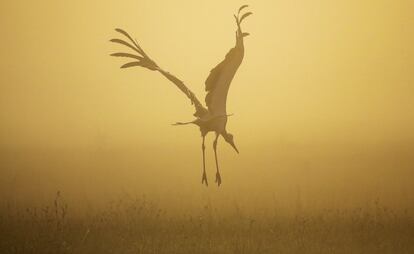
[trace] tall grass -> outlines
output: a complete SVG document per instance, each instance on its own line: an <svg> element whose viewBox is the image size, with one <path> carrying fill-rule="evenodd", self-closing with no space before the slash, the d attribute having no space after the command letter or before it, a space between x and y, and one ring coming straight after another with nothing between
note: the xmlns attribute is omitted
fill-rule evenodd
<svg viewBox="0 0 414 254"><path fill-rule="evenodd" d="M236 207L231 211L224 212L213 209L208 204L197 212L178 214L159 209L156 205L144 199L121 199L111 203L106 208L99 211L86 213L82 216L71 213L71 206L66 203L58 192L51 204L39 208L33 207L24 209L8 205L2 208L0 214L0 253L240 253L414 253L414 220L407 212L397 212L383 207L376 201L374 208L361 208L350 210L327 210L310 213L303 212L292 215L283 215L279 213L264 215L247 215Z"/></svg>

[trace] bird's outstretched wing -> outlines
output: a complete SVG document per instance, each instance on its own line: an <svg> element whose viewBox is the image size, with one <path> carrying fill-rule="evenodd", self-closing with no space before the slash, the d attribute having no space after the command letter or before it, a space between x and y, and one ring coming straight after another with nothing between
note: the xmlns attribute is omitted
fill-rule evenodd
<svg viewBox="0 0 414 254"><path fill-rule="evenodd" d="M247 5L243 5L239 10L238 15L234 16L236 20L237 27L236 36L236 45L226 54L225 59L212 69L205 83L205 89L207 92L205 99L206 104L211 115L216 116L222 116L227 115L226 108L226 103L228 91L231 83L238 69L242 62L244 55L244 37L250 34L246 33L243 33L240 26L242 21L248 16L252 14L251 12L247 12L240 17L240 11L247 7Z"/></svg>
<svg viewBox="0 0 414 254"><path fill-rule="evenodd" d="M196 112L193 115L197 117L201 117L208 113L207 109L203 106L192 91L179 79L170 73L160 68L145 52L141 47L136 40L132 39L132 37L125 31L119 28L114 29L129 39L131 43L120 39L112 39L109 41L116 43L121 44L135 51L136 54L124 53L114 53L110 56L119 57L125 57L134 59L135 61L127 63L121 66L121 68L126 68L138 66L154 71L158 71L159 72L178 87L191 101L191 102L195 107Z"/></svg>

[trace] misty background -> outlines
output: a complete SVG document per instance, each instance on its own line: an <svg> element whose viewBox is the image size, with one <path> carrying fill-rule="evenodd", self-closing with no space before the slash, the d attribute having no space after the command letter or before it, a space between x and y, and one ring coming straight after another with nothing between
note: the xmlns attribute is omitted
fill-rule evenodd
<svg viewBox="0 0 414 254"><path fill-rule="evenodd" d="M289 209L310 209L365 206L377 201L395 208L413 208L414 174L414 73L413 2L408 0L352 1L249 1L250 9L255 14L244 23L243 29L251 34L245 41L246 51L244 61L234 79L228 96L228 111L235 114L229 118L228 131L234 134L239 156L221 139L218 146L223 182L221 187L201 185L202 160L200 132L194 126L172 127L171 122L192 120L193 109L184 96L159 74L138 68L125 70L118 69L122 61L108 56L121 48L108 41L118 34L112 29L119 27L128 31L160 66L180 78L203 102L205 81L210 70L222 60L235 41L235 22L232 16L244 1L153 1L4 1L0 3L1 48L0 80L0 197L8 202L25 203L38 203L52 199L58 189L70 203L79 205L100 204L124 195L141 196L167 207L197 206L207 202L228 206L238 205L247 209L282 207ZM211 135L207 140L207 172L211 184L215 173Z"/></svg>

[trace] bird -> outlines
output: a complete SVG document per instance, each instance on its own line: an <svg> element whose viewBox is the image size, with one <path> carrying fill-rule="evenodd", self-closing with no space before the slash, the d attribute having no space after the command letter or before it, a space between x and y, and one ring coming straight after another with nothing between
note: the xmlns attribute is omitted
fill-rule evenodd
<svg viewBox="0 0 414 254"><path fill-rule="evenodd" d="M229 50L224 59L216 66L211 70L205 82L205 89L206 93L205 102L206 106L204 106L192 91L177 77L162 68L148 56L136 40L135 40L125 31L117 27L115 31L121 34L128 40L122 39L112 39L109 41L125 46L134 51L134 54L128 53L112 53L110 56L134 59L134 61L124 64L119 68L141 67L149 70L158 72L170 81L187 96L191 103L195 107L194 120L187 122L177 122L172 125L182 125L193 124L199 127L202 139L202 155L203 167L201 184L208 186L206 170L205 151L205 137L210 132L215 132L215 137L213 144L213 148L215 157L216 171L216 177L215 182L219 187L222 183L217 154L217 145L220 135L238 154L239 151L235 144L233 135L227 131L226 126L228 119L232 114L227 114L226 105L229 88L232 81L244 57L244 38L250 33L242 32L241 25L243 20L252 14L252 12L245 12L241 15L242 11L246 9L249 5L242 5L234 16L236 24L236 37L235 46Z"/></svg>

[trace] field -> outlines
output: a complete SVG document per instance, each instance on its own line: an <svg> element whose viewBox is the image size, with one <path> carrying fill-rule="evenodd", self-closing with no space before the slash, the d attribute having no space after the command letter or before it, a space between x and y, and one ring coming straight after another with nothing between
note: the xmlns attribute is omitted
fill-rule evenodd
<svg viewBox="0 0 414 254"><path fill-rule="evenodd" d="M42 207L19 208L8 205L2 206L0 217L0 248L4 254L13 253L414 253L414 221L407 211L396 212L381 206L377 201L372 208L359 208L348 210L326 210L306 214L302 212L288 215L278 211L265 215L249 215L236 206L232 210L220 211L207 204L199 210L189 213L175 214L161 209L144 198L127 198L112 202L103 210L86 212L82 215L71 213L71 208L58 193L53 201Z"/></svg>

